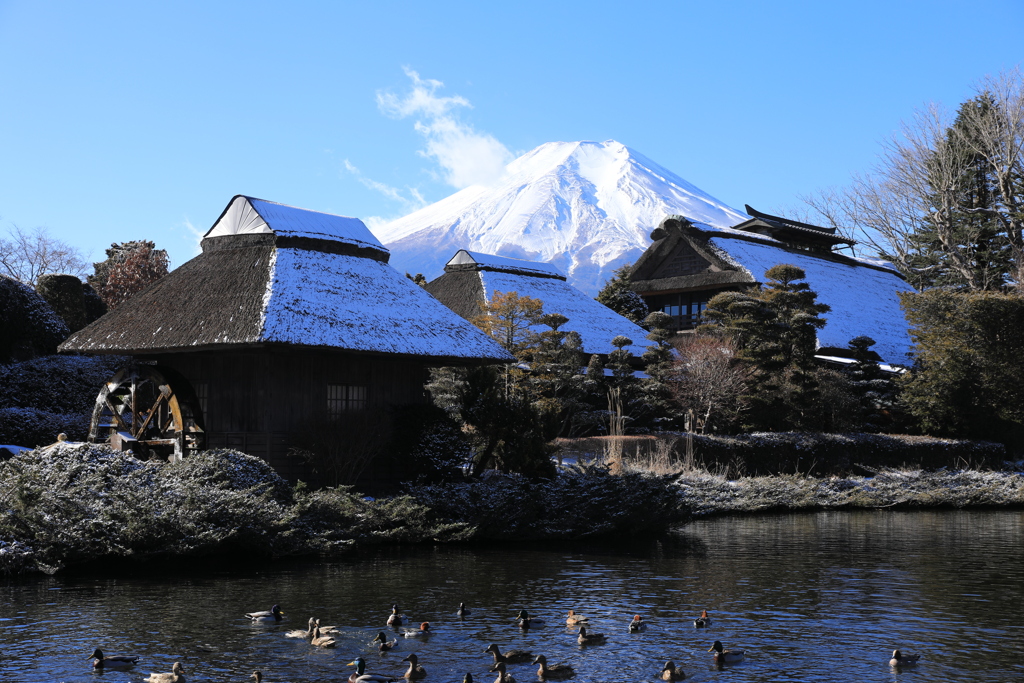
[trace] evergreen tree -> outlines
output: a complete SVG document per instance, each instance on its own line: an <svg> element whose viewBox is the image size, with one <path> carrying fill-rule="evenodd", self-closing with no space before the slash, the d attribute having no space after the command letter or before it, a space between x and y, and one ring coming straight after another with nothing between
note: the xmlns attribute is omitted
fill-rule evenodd
<svg viewBox="0 0 1024 683"><path fill-rule="evenodd" d="M427 278L421 273L417 273L415 276L407 272L405 273L406 277L413 282L419 286L423 287L428 283Z"/></svg>
<svg viewBox="0 0 1024 683"><path fill-rule="evenodd" d="M931 189L930 211L917 229L908 236L908 250L902 271L918 289L940 286L971 290L998 290L1007 284L1014 272L1013 252L1000 218L1000 188L989 162L979 150L978 124L996 116L997 107L989 94L984 93L963 103L954 122L926 165L930 176L925 180Z"/></svg>
<svg viewBox="0 0 1024 683"><path fill-rule="evenodd" d="M882 370L870 348L876 342L868 336L857 336L848 343L855 362L846 369L851 391L857 399L859 406L857 418L860 430L875 432L891 426L897 419L898 387L892 375Z"/></svg>
<svg viewBox="0 0 1024 683"><path fill-rule="evenodd" d="M613 275L599 292L596 300L623 316L640 325L648 312L648 308L642 297L630 288L629 283L631 264L626 264L613 271Z"/></svg>
<svg viewBox="0 0 1024 683"><path fill-rule="evenodd" d="M632 363L634 356L628 348L634 342L623 335L618 335L610 341L616 349L608 354L608 366L612 371L612 376L607 379L607 388L609 419L609 436L624 436L627 425L636 418L631 408L636 408L636 396L637 380L634 374Z"/></svg>
<svg viewBox="0 0 1024 683"><path fill-rule="evenodd" d="M169 263L166 251L157 249L152 241L131 241L122 243L114 243L106 250L107 260L94 264L94 274L88 277L88 282L96 291L109 309L114 309L168 273Z"/></svg>
<svg viewBox="0 0 1024 683"><path fill-rule="evenodd" d="M816 348L816 332L827 323L820 315L829 311L830 307L817 301L817 295L804 280L805 272L794 265L780 264L765 272L765 286L746 292L724 292L712 298L703 316L713 325L720 325L731 335L738 347L738 359L748 364L752 370L748 393L745 397L748 407L746 428L767 430L806 429L815 428L814 405L818 395L814 355Z"/></svg>
<svg viewBox="0 0 1024 683"><path fill-rule="evenodd" d="M671 377L674 370L674 350L670 341L674 334L669 327L671 320L670 316L660 311L656 311L649 314L644 320L644 324L650 331L646 338L653 343L647 347L643 355L646 378L641 381L640 391L649 414L648 422L660 428L667 429L674 425L672 393L670 386Z"/></svg>

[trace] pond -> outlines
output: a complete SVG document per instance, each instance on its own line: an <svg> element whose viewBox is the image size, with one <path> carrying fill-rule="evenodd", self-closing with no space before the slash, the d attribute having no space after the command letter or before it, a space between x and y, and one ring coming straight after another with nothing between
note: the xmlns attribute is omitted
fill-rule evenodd
<svg viewBox="0 0 1024 683"><path fill-rule="evenodd" d="M546 655L549 662L574 665L578 681L653 681L667 658L675 661L692 681L1024 681L1024 511L906 512L881 511L726 518L694 522L669 541L628 544L396 548L371 549L345 561L278 564L256 560L227 567L195 563L114 576L96 573L19 579L4 584L0 629L0 680L6 683L51 681L136 682L181 660L189 681L246 681L259 668L268 683L348 680L353 658L365 656L371 671L402 675L402 658L415 652L433 682L461 681L468 670L476 681L493 681L484 650L490 643ZM369 643L384 624L393 602L415 623L430 621L434 634L427 640L401 638L394 651L381 657ZM284 638L284 630L303 628L311 615L342 628L335 649L315 650L305 640ZM95 648L142 657L135 670L93 673L87 656ZM606 645L580 647L564 623L568 608L588 616L593 630L607 634ZM714 639L747 652L744 662L717 670L708 651ZM253 625L243 614L279 603L287 616L281 624ZM919 666L894 671L887 662L894 648L923 655ZM548 624L523 632L513 624L517 610L525 608ZM520 682L535 679L535 667L520 663L509 668ZM627 624L638 613L650 626L645 633L628 633ZM708 629L694 629L693 619L706 607L713 621ZM454 613L460 601L473 611L461 621Z"/></svg>

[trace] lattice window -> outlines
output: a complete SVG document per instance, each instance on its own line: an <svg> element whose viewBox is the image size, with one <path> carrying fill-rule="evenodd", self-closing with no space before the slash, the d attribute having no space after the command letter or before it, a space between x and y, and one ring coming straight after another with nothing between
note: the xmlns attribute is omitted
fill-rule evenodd
<svg viewBox="0 0 1024 683"><path fill-rule="evenodd" d="M329 384L327 400L328 413L329 419L336 419L346 412L361 410L367 407L367 386L349 385Z"/></svg>

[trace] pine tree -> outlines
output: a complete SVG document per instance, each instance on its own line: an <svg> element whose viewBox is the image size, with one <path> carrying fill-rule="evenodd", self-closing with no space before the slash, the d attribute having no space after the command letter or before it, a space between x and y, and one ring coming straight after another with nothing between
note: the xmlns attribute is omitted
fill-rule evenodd
<svg viewBox="0 0 1024 683"><path fill-rule="evenodd" d="M860 413L856 417L861 429L865 431L878 431L892 424L896 418L898 398L898 387L891 374L882 371L870 347L876 343L872 338L862 335L851 340L848 345L855 362L847 368L845 373L850 381L850 387L860 406Z"/></svg>
<svg viewBox="0 0 1024 683"><path fill-rule="evenodd" d="M648 315L648 309L646 303L641 296L630 288L629 283L631 264L625 264L613 272L613 276L606 283L596 297L597 301L607 306L619 314L638 324Z"/></svg>
<svg viewBox="0 0 1024 683"><path fill-rule="evenodd" d="M669 326L671 322L671 317L659 310L649 314L644 320L644 324L650 331L646 338L653 343L647 347L643 355L646 378L641 381L640 389L648 414L646 421L660 428L668 429L675 423L672 408L672 392L669 385L674 368L674 351L671 342L673 333Z"/></svg>
<svg viewBox="0 0 1024 683"><path fill-rule="evenodd" d="M814 360L816 332L827 323L820 315L831 310L828 305L817 302L817 295L804 280L805 272L794 265L780 264L765 272L766 283L763 287L746 292L724 292L712 298L703 316L711 323L723 326L740 348L737 357L751 367L750 391L745 397L748 407L746 428L767 430L806 429L814 427L814 404L817 398L817 384Z"/></svg>

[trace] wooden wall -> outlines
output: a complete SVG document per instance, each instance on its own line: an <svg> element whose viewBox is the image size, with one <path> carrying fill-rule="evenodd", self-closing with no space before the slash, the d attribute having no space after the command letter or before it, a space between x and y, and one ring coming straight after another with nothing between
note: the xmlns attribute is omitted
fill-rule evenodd
<svg viewBox="0 0 1024 683"><path fill-rule="evenodd" d="M169 366L184 376L199 395L205 393L204 421L208 448L230 447L264 459L290 481L300 480L317 482L301 458L288 457L288 450L301 444L303 431L328 421L327 400L329 384L366 386L366 409L371 413L396 407L430 402L423 387L429 374L422 361L336 352L317 352L270 348L247 351L227 351L165 354L156 359L161 366ZM367 471L366 490L387 484L388 472ZM385 442L390 434L379 433L378 438Z"/></svg>

